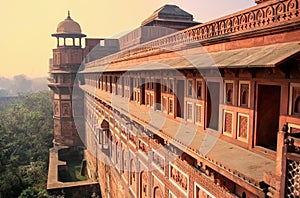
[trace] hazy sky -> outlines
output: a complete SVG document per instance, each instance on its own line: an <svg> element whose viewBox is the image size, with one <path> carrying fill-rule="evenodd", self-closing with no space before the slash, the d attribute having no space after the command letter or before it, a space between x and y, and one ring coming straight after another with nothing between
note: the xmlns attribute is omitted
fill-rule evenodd
<svg viewBox="0 0 300 198"><path fill-rule="evenodd" d="M50 36L56 31L57 24L66 18L68 9L71 11L71 17L80 24L84 34L91 38L107 38L117 34L140 26L141 22L148 17L157 9L165 4L174 4L194 15L194 21L206 22L255 5L254 0L84 0L8 0L1 2L0 14L1 34L0 40L1 46L0 53L1 51L0 76L10 77L20 74L25 74L31 77L46 76L49 68L49 59L52 55L52 49L56 47L56 39Z"/></svg>

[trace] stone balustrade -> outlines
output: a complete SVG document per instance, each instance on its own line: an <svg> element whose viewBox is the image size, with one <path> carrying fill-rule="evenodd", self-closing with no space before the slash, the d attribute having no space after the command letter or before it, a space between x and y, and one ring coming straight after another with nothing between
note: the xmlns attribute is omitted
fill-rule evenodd
<svg viewBox="0 0 300 198"><path fill-rule="evenodd" d="M164 52L161 50L170 50L178 48L180 46L190 43L199 42L230 34L246 32L251 30L252 31L256 29L263 29L272 26L278 25L290 21L299 17L299 0L277 0L260 4L251 8L199 25L175 33L140 45L108 56L103 58L86 64L84 68L89 68L109 64L115 62L117 62L131 58L135 58L142 54L147 53Z"/></svg>

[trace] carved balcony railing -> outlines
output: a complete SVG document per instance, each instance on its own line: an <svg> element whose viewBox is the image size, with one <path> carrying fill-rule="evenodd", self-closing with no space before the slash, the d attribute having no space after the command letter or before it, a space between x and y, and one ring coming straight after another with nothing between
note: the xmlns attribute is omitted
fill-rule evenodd
<svg viewBox="0 0 300 198"><path fill-rule="evenodd" d="M213 21L195 26L184 30L140 45L108 56L89 63L85 65L85 68L89 68L99 66L132 58L137 58L143 54L160 52L164 49L172 50L189 43L199 42L234 33L239 33L257 29L264 29L273 25L275 26L299 18L299 0L279 0L275 1L271 1L267 3L263 3L253 7L221 18Z"/></svg>
<svg viewBox="0 0 300 198"><path fill-rule="evenodd" d="M295 137L294 136L294 135L290 136L290 135L285 139L286 155L286 168L285 189L285 194L284 196L288 198L291 197L299 197L300 195L300 139Z"/></svg>

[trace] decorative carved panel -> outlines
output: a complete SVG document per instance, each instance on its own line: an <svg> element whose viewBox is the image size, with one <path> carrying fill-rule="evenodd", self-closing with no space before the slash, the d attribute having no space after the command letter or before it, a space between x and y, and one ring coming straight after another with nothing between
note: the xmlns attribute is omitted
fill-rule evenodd
<svg viewBox="0 0 300 198"><path fill-rule="evenodd" d="M186 116L187 120L192 121L193 119L193 104L189 102L187 102L187 108L186 113L187 115Z"/></svg>
<svg viewBox="0 0 300 198"><path fill-rule="evenodd" d="M231 112L224 111L224 130L223 132L227 133L232 134L233 118L233 113Z"/></svg>
<svg viewBox="0 0 300 198"><path fill-rule="evenodd" d="M167 104L169 104L168 108L168 112L169 114L173 114L174 112L174 99L172 98L168 98L169 103Z"/></svg>
<svg viewBox="0 0 300 198"><path fill-rule="evenodd" d="M173 183L174 183L176 187L177 187L186 194L188 193L189 179L187 175L182 171L175 166L176 165L170 164L169 167L169 180Z"/></svg>
<svg viewBox="0 0 300 198"><path fill-rule="evenodd" d="M72 113L70 112L72 112L71 109L71 102L69 101L61 101L61 112L62 110L61 115L63 117L71 117Z"/></svg>
<svg viewBox="0 0 300 198"><path fill-rule="evenodd" d="M194 197L197 198L205 198L203 197L208 198L213 198L215 197L211 194L205 189L201 186L199 184L195 183L194 188Z"/></svg>
<svg viewBox="0 0 300 198"><path fill-rule="evenodd" d="M163 105L163 111L166 112L167 112L168 105L167 104L167 97L163 97L162 99L163 103L162 101Z"/></svg>
<svg viewBox="0 0 300 198"><path fill-rule="evenodd" d="M199 124L202 124L202 120L201 122L202 116L202 105L196 104L195 109L195 122Z"/></svg>
<svg viewBox="0 0 300 198"><path fill-rule="evenodd" d="M60 108L59 101L55 100L54 103L54 116L59 116L60 114Z"/></svg>
<svg viewBox="0 0 300 198"><path fill-rule="evenodd" d="M248 115L240 114L238 116L238 139L240 138L244 140L247 140L248 136L248 128L249 122L248 124L249 118L249 116Z"/></svg>
<svg viewBox="0 0 300 198"><path fill-rule="evenodd" d="M60 136L61 134L61 124L59 120L54 119L54 136Z"/></svg>

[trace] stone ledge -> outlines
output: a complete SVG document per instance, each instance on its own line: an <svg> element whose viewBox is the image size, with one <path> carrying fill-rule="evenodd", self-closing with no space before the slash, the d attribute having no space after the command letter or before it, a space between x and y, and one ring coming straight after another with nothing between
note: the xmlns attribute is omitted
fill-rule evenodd
<svg viewBox="0 0 300 198"><path fill-rule="evenodd" d="M65 146L57 146L55 147L50 149L49 152L49 166L48 173L47 186L47 190L63 189L66 188L85 186L98 184L99 183L95 180L91 179L85 180L87 181L68 182L62 182L58 181L58 167L61 166L65 166L66 164L66 162L64 161L60 161L58 158L58 152L60 149L69 148Z"/></svg>

